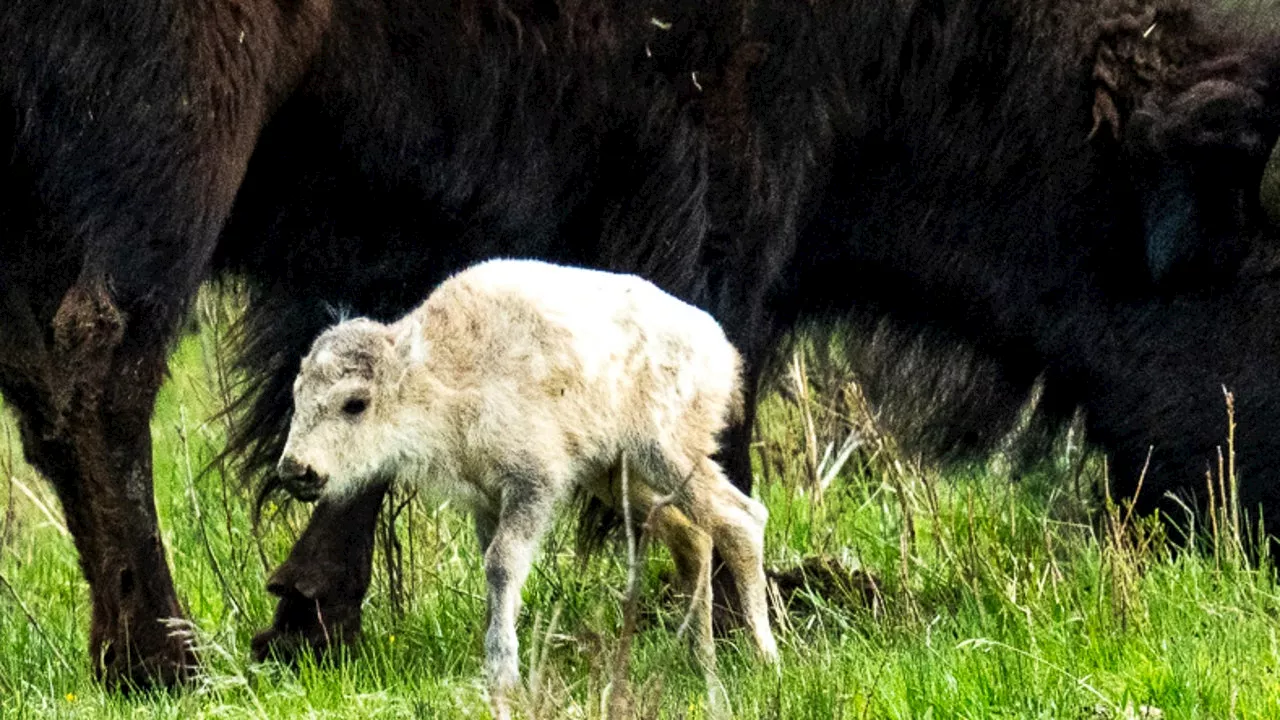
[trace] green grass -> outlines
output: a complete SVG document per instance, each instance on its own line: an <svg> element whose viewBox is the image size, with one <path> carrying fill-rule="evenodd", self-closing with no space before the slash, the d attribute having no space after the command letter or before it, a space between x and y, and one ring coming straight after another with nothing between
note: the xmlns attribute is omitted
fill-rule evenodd
<svg viewBox="0 0 1280 720"><path fill-rule="evenodd" d="M1280 717L1280 590L1270 572L1253 570L1226 550L1170 552L1156 530L1141 524L1118 534L1107 530L1124 512L1091 516L1065 472L1049 470L1015 484L987 469L939 479L905 464L882 442L850 462L818 501L805 491L803 417L795 403L775 394L763 406L761 435L770 467L757 491L770 508L769 563L784 568L813 553L833 557L876 577L881 599L873 605L804 593L778 630L783 656L781 674L755 663L742 637L720 642L721 671L737 716L751 718L1142 718L1140 707L1157 708L1164 718ZM250 492L235 478L197 477L226 432L212 415L220 404L213 339L207 334L187 338L178 349L153 422L158 509L178 588L199 633L205 671L190 688L128 698L102 691L91 679L87 655L87 590L50 490L23 462L8 417L0 434L0 716L90 718L161 717L487 717L481 671L484 585L468 523L451 509L411 503L393 523L403 548L403 607L394 608L382 551L367 604L364 641L332 665L290 668L248 661L249 638L269 621L273 605L263 583L305 521L306 507L270 514L259 537L249 527ZM601 556L580 568L565 528L552 539L526 590L521 635L523 673L536 666L538 681L523 706L526 716L600 718L622 626L621 595L627 571L619 556ZM704 683L671 633L676 609L660 601L666 556L655 552L647 568L641 628L632 648L631 673L637 716L707 717Z"/></svg>

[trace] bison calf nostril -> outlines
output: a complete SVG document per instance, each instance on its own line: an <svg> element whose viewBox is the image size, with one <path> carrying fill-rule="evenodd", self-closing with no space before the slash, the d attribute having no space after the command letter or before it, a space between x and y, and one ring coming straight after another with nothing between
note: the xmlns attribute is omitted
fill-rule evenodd
<svg viewBox="0 0 1280 720"><path fill-rule="evenodd" d="M327 477L320 474L307 464L299 461L290 456L284 456L280 461L277 467L277 473L283 485L296 499L307 501L317 499L321 490L326 483Z"/></svg>
<svg viewBox="0 0 1280 720"><path fill-rule="evenodd" d="M284 456L278 464L277 471L279 476L285 479L297 478L306 472L307 468L291 456Z"/></svg>
<svg viewBox="0 0 1280 720"><path fill-rule="evenodd" d="M302 483L309 487L318 488L324 485L325 479L323 478L311 468L307 468L301 478Z"/></svg>

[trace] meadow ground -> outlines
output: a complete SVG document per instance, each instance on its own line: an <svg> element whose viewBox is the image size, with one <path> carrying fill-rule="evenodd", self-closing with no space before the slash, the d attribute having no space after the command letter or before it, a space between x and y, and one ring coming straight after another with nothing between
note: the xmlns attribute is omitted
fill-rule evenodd
<svg viewBox="0 0 1280 720"><path fill-rule="evenodd" d="M770 509L768 562L783 569L816 554L876 578L876 598L869 602L857 583L846 592L828 579L796 595L778 630L783 659L780 674L755 664L742 637L719 642L721 673L737 716L747 718L1187 718L1280 717L1280 590L1271 572L1252 569L1240 558L1227 516L1191 551L1175 552L1157 530L1088 499L1101 462L1080 463L1061 444L1049 467L1013 482L998 465L940 477L917 469L871 432L836 473L829 472L850 429L861 427L851 396L795 383L767 397L757 451L758 493ZM198 633L205 671L185 690L128 697L103 692L92 679L86 654L87 593L53 493L22 461L11 418L0 420L0 717L100 718L311 717L487 717L481 672L484 585L470 525L450 508L412 501L383 526L362 643L332 665L291 667L249 661L249 639L270 620L273 604L263 584L305 522L306 507L272 507L257 534L250 525L251 492L235 478L198 474L220 446L226 425L214 416L225 395L214 321L179 346L153 422L157 506L177 585ZM521 663L530 687L521 709L527 718L605 717L623 627L622 594L627 570L621 553L606 553L580 566L567 525L550 540L525 592ZM655 550L645 568L640 625L630 651L630 714L641 717L707 717L703 681L672 632L679 610L661 600L667 557ZM811 478L831 476L819 498ZM791 374L808 377L799 362Z"/></svg>

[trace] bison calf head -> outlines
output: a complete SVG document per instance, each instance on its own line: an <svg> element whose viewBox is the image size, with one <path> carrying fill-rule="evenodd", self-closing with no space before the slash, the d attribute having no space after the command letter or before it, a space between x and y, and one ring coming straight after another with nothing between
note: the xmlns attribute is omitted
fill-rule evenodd
<svg viewBox="0 0 1280 720"><path fill-rule="evenodd" d="M297 499L311 501L323 496L339 496L353 493L365 484L393 475L392 467L409 443L398 430L399 388L419 344L419 327L412 321L390 326L365 319L355 319L333 327L321 334L302 363L293 387L294 410L287 440L277 471L286 489Z"/></svg>

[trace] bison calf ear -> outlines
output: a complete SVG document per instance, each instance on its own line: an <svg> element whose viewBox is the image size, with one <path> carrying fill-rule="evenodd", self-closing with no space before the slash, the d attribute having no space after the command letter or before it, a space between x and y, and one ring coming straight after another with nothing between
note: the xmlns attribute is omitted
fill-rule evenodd
<svg viewBox="0 0 1280 720"><path fill-rule="evenodd" d="M1136 189L1141 198L1147 263L1153 282L1162 287L1206 284L1233 274L1249 251L1266 219L1259 197L1263 174L1280 129L1280 102L1265 80L1255 77L1245 80L1239 76L1234 79L1210 78L1195 82L1171 97L1148 98L1135 110L1126 132L1125 145L1134 164Z"/></svg>
<svg viewBox="0 0 1280 720"><path fill-rule="evenodd" d="M412 315L388 327L390 342L401 362L407 366L424 363L427 356L427 345L423 335L423 329L420 321Z"/></svg>

